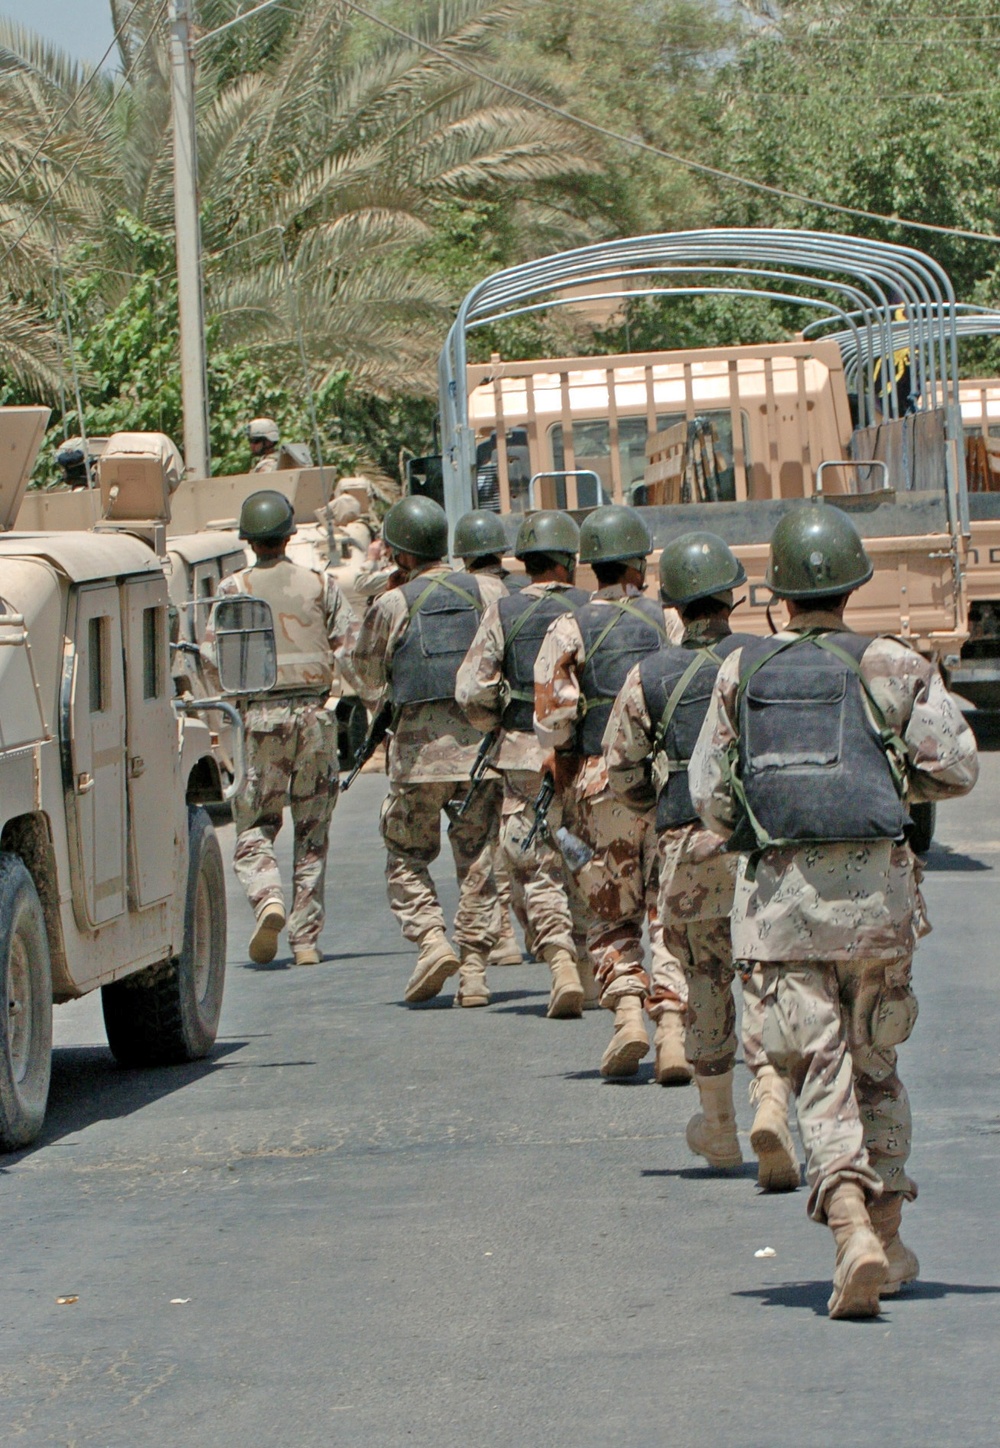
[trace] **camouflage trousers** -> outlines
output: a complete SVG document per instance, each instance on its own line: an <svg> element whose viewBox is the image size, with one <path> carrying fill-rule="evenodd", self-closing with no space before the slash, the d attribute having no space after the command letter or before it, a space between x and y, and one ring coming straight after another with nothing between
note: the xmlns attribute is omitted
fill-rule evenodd
<svg viewBox="0 0 1000 1448"><path fill-rule="evenodd" d="M288 936L293 949L315 947L325 921L325 878L329 828L338 793L336 717L316 702L290 702L250 704L244 713L247 771L245 789L232 801L236 836L234 869L256 914L271 899L285 900L274 847L287 804L293 827L292 906L288 916Z"/></svg>
<svg viewBox="0 0 1000 1448"><path fill-rule="evenodd" d="M799 961L759 964L764 1011L763 1044L770 1062L788 1079L796 1095L799 1128L805 1150L810 1216L824 1223L828 1198L840 1181L857 1181L869 1194L898 1193L912 1201L918 1190L905 1171L911 1145L911 1119L908 1095L897 1073L897 1047L910 1036L919 1009L910 983L911 957L890 961L866 958L832 961Z"/></svg>
<svg viewBox="0 0 1000 1448"><path fill-rule="evenodd" d="M500 840L506 868L514 889L521 894L527 921L526 936L531 952L541 957L548 948L562 948L578 958L586 953L588 931L593 921L582 894L559 852L544 833L539 831L526 851L524 845L535 821L531 803L537 796L541 781L540 771L505 770ZM554 801L548 817L553 831L561 822L558 802Z"/></svg>
<svg viewBox="0 0 1000 1448"><path fill-rule="evenodd" d="M524 934L526 947L529 954L534 954L534 944L532 928L527 916L524 894L520 880L513 878L508 868L506 857L500 837L488 854L496 887L500 912L500 942L514 938L511 912L516 919Z"/></svg>
<svg viewBox="0 0 1000 1448"><path fill-rule="evenodd" d="M664 936L667 947L681 963L688 989L685 1023L686 1032L685 1053L697 1076L722 1075L734 1068L737 1053L736 1004L733 989L736 971L732 958L730 918L726 916L682 921L672 920L664 910ZM766 1060L762 1042L763 1008L760 996L760 967L742 979L741 1033L745 1062L753 1075Z"/></svg>
<svg viewBox="0 0 1000 1448"><path fill-rule="evenodd" d="M591 861L577 874L577 884L592 920L587 939L603 1006L614 1011L618 998L629 994L641 996L653 1021L668 1012L683 1012L687 997L687 986L681 966L666 944L658 910L657 836L651 816L640 816L608 793L585 797L575 790L565 790L563 823L595 852ZM642 935L644 922L649 926L651 965L647 973Z"/></svg>
<svg viewBox="0 0 1000 1448"><path fill-rule="evenodd" d="M392 782L381 811L380 828L387 852L386 874L388 901L406 939L418 943L430 930L446 930L444 915L429 868L441 851L441 812L449 816L448 834L459 887L459 901L454 923L454 942L460 948L489 951L500 934L499 902L492 867L492 852L497 839L500 781L489 781L476 790L468 811L460 818L456 811L468 791L468 782L434 781L418 783Z"/></svg>

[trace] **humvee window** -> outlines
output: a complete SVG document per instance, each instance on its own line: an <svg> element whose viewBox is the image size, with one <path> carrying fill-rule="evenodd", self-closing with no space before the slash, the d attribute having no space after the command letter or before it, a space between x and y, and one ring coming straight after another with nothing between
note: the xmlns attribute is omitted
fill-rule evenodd
<svg viewBox="0 0 1000 1448"><path fill-rule="evenodd" d="M108 678L105 658L108 620L106 616L99 616L89 619L88 640L89 689L89 705L91 713L104 712L107 707Z"/></svg>
<svg viewBox="0 0 1000 1448"><path fill-rule="evenodd" d="M163 664L162 632L160 615L162 611L158 606L144 609L142 630L143 650L143 698L147 700L159 697L162 691Z"/></svg>

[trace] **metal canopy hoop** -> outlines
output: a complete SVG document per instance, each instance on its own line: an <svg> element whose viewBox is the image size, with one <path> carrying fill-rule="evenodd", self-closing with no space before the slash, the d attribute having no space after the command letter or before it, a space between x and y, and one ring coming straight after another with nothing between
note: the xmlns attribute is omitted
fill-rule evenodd
<svg viewBox="0 0 1000 1448"><path fill-rule="evenodd" d="M893 350L908 346L914 383L911 402L918 410L944 406L948 439L959 439L956 302L949 276L933 259L914 248L839 234L777 229L734 228L661 234L606 242L540 259L496 273L473 288L462 302L441 354L439 366L441 418L445 440L445 499L451 525L473 503L476 441L468 420L467 333L506 317L587 300L664 295L757 294L829 313L806 330L809 334L842 324L835 336L853 363L861 427L898 417L898 399L891 379ZM963 491L953 461L947 487L952 502ZM586 298L556 295L581 285L593 289ZM673 278L679 284L663 287L657 278ZM706 287L704 278L721 279Z"/></svg>

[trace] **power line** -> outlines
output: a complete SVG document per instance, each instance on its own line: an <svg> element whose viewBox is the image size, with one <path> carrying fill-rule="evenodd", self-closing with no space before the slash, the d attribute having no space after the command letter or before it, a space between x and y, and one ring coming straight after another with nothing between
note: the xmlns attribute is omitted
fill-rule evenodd
<svg viewBox="0 0 1000 1448"><path fill-rule="evenodd" d="M105 52L62 112L51 122L34 151L24 164L21 170L11 183L9 188L0 198L0 205L10 197L40 154L47 141L78 103L80 98L100 73L102 67L116 45L142 0L134 0L132 7L116 31Z"/></svg>
<svg viewBox="0 0 1000 1448"><path fill-rule="evenodd" d="M750 179L685 157L595 123L498 79L363 8L353 0L339 0L345 7L412 44L437 56L452 66L553 115L606 138L670 161L684 168L759 192L831 212L937 234L1000 243L1000 236L933 224L815 199L796 192ZM276 4L279 0L265 0L265 4Z"/></svg>
<svg viewBox="0 0 1000 1448"><path fill-rule="evenodd" d="M280 0L263 0L263 2L229 20L211 31L199 36L195 42L196 46L201 44L233 28L244 21L276 6L283 7Z"/></svg>
<svg viewBox="0 0 1000 1448"><path fill-rule="evenodd" d="M46 198L29 219L27 224L15 240L0 257L0 267L10 258L44 212L79 167L80 163L78 158L66 171L58 183L51 189ZM155 37L156 28L166 11L169 0L162 0L148 32L122 77L122 85L128 80L134 71L142 54ZM98 116L84 137L84 141L92 140L100 126L117 103L118 92Z"/></svg>

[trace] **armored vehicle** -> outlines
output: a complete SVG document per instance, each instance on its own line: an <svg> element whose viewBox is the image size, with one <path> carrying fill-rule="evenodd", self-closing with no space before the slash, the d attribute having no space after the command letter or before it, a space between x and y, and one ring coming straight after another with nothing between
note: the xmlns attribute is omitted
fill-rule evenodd
<svg viewBox="0 0 1000 1448"><path fill-rule="evenodd" d="M220 797L219 775L206 723L188 715L199 703L177 707L170 679L168 580L164 565L169 493L166 475L145 471L105 489L105 511L116 514L90 531L29 533L10 532L48 413L45 408L10 408L0 411L0 972L5 1001L0 1054L0 1150L30 1143L43 1124L49 1083L53 1006L100 988L109 1044L118 1061L132 1066L189 1060L208 1054L215 1040L223 993L226 949L225 885L221 855L204 803ZM259 659L258 638L273 654L273 637L266 630L245 632L247 667ZM250 675L226 669L222 687L245 691ZM238 776L241 739L237 714L223 700L214 701L234 718Z"/></svg>

